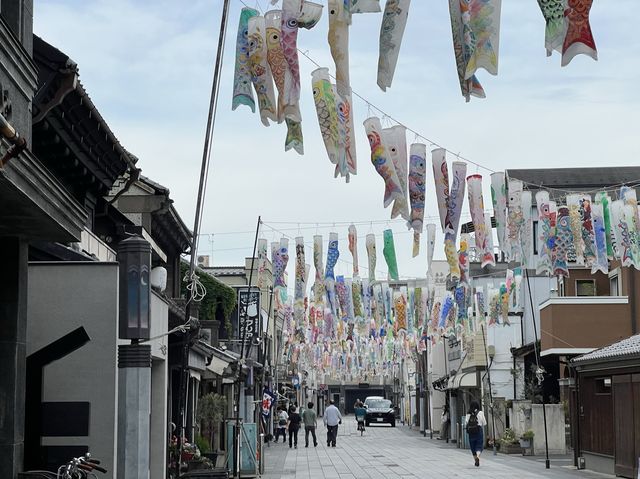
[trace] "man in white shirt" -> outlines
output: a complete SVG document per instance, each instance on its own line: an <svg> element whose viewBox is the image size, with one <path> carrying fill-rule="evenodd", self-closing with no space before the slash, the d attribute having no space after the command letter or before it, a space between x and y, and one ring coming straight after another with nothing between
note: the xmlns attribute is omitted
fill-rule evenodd
<svg viewBox="0 0 640 479"><path fill-rule="evenodd" d="M342 417L338 408L334 405L334 401L332 399L329 406L325 410L323 418L323 421L327 428L327 446L336 447L336 441L337 437L338 425L341 424Z"/></svg>

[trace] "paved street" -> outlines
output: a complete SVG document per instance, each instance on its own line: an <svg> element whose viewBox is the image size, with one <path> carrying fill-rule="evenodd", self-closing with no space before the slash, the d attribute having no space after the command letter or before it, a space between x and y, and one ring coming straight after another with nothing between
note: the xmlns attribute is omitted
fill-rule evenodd
<svg viewBox="0 0 640 479"><path fill-rule="evenodd" d="M325 479L448 478L457 477L527 479L546 477L562 479L580 478L591 479L613 477L595 473L573 470L571 463L567 458L555 459L550 470L545 470L543 457L529 458L499 454L494 457L491 450L483 452L480 469L475 467L470 453L421 435L405 426L399 425L395 429L385 425L368 427L363 437L357 432L354 417L346 417L340 427L336 448L326 448L326 430L323 425L319 426L318 437L319 443L317 449L311 444L308 449L304 447L304 431L300 431L298 449L289 449L288 443L272 444L264 449L266 464L264 479Z"/></svg>

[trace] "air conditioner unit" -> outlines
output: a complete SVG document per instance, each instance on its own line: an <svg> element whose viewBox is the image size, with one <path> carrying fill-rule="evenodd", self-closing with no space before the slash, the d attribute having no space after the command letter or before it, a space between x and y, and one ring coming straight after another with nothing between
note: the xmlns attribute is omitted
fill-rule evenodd
<svg viewBox="0 0 640 479"><path fill-rule="evenodd" d="M210 257L207 255L199 255L197 258L197 265L200 267L209 267L209 261Z"/></svg>

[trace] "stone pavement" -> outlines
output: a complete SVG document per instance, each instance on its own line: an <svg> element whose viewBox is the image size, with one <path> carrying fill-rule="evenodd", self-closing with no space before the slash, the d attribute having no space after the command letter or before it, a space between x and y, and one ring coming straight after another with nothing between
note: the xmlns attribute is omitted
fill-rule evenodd
<svg viewBox="0 0 640 479"><path fill-rule="evenodd" d="M543 477L563 479L600 479L614 477L586 471L576 471L564 457L552 462L551 469L545 470L544 457L528 458L500 454L493 456L492 451L486 450L482 455L480 468L473 466L473 459L469 451L458 449L442 442L424 437L418 432L399 424L395 429L387 425L372 426L367 429L362 437L356 430L355 418L351 416L344 419L340 427L336 448L327 448L326 443L326 430L319 419L318 436L318 447L304 448L304 431L300 430L298 449L290 449L287 443L271 443L269 447L265 446L263 450L266 465L264 479L359 479L438 478L469 477L477 478L532 479Z"/></svg>

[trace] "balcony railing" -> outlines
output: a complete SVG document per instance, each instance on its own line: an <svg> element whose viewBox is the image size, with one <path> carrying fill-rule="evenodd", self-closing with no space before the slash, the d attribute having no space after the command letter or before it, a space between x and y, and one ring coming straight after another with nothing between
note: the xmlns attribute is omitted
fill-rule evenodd
<svg viewBox="0 0 640 479"><path fill-rule="evenodd" d="M592 350L612 343L633 334L632 322L636 320L632 317L627 296L580 296L578 297L563 297L551 298L540 305L539 309L541 330L541 355L560 354L569 355L586 353Z"/></svg>
<svg viewBox="0 0 640 479"><path fill-rule="evenodd" d="M112 249L101 239L91 231L85 227L81 233L80 249L88 254L95 257L98 261L105 262L116 262L116 252Z"/></svg>

